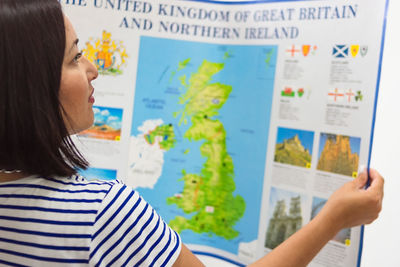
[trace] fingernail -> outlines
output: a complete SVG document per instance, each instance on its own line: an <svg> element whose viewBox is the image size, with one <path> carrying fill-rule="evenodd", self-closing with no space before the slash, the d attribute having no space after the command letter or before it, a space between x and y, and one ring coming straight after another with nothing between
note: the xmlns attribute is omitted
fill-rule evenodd
<svg viewBox="0 0 400 267"><path fill-rule="evenodd" d="M358 169L358 172L359 174L365 172L366 170L366 166L364 165L360 165Z"/></svg>

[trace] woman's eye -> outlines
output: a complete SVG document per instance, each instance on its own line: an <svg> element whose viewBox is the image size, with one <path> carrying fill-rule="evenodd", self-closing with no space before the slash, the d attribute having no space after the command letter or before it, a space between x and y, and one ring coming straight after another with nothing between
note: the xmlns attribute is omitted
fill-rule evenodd
<svg viewBox="0 0 400 267"><path fill-rule="evenodd" d="M80 61L79 60L82 56L82 52L80 52L74 57L73 61L76 62Z"/></svg>

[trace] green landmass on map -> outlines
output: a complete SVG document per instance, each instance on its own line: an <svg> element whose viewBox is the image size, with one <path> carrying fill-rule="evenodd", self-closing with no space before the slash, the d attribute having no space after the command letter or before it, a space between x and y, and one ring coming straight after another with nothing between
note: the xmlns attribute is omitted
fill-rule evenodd
<svg viewBox="0 0 400 267"><path fill-rule="evenodd" d="M179 62L178 67L178 71L184 69L187 65L188 64L189 64L191 59L189 58L188 58L184 60Z"/></svg>
<svg viewBox="0 0 400 267"><path fill-rule="evenodd" d="M158 126L153 130L146 135L145 136L146 139L149 144L154 144L156 140L157 137L162 139L160 140L163 140L159 142L160 148L164 150L168 150L174 147L176 142L174 130L174 128L172 124L166 124Z"/></svg>
<svg viewBox="0 0 400 267"><path fill-rule="evenodd" d="M172 71L170 78L170 82L171 82L177 73L178 72L183 69L187 67L187 66L190 62L191 58L188 58L184 60L179 62L178 64L178 68L176 70Z"/></svg>
<svg viewBox="0 0 400 267"><path fill-rule="evenodd" d="M230 58L232 56L229 52L225 52L224 55L223 59L225 60Z"/></svg>
<svg viewBox="0 0 400 267"><path fill-rule="evenodd" d="M265 62L268 69L270 66L270 62L272 58L273 54L274 56L275 51L274 49L270 49L270 50L266 55L266 56Z"/></svg>
<svg viewBox="0 0 400 267"><path fill-rule="evenodd" d="M206 158L200 173L188 173L184 170L182 171L184 187L181 193L167 199L167 204L175 204L187 214L195 214L188 219L179 215L170 221L169 225L178 232L188 229L198 233L206 233L210 235L215 235L230 239L237 237L239 233L233 228L237 221L243 216L245 209L245 203L243 197L232 195L235 190L234 173L234 166L231 156L227 153L226 140L226 132L222 123L213 117L219 114L218 110L224 105L232 90L231 86L219 83L211 83L212 76L224 69L224 63L215 63L204 60L196 73L191 75L187 82L184 76L180 77L181 84L186 88L186 92L180 97L179 102L184 108L173 115L181 115L179 124L191 122L190 128L184 133L184 137L191 141L203 142L200 148L201 155Z"/></svg>

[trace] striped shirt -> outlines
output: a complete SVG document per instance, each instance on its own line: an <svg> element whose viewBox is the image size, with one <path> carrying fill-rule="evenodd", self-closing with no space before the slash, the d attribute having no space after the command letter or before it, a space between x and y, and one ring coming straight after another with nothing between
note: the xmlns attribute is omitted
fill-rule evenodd
<svg viewBox="0 0 400 267"><path fill-rule="evenodd" d="M153 209L141 198L137 192L118 181L88 181L82 177L74 176L67 178L41 178L32 176L10 182L0 183L0 265L11 266L159 266L171 266L177 258L181 249L181 241L179 235L168 226Z"/></svg>

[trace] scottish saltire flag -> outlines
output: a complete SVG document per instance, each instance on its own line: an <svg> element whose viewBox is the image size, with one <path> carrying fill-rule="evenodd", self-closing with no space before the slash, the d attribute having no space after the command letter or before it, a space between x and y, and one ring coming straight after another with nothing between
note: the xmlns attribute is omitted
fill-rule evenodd
<svg viewBox="0 0 400 267"><path fill-rule="evenodd" d="M336 58L344 58L348 57L349 53L349 46L347 45L336 45L333 47L333 51L332 55Z"/></svg>

